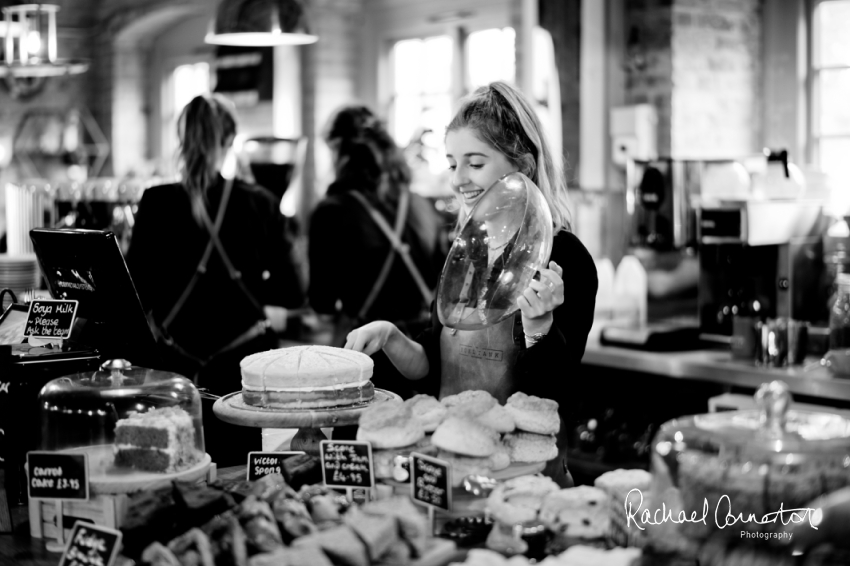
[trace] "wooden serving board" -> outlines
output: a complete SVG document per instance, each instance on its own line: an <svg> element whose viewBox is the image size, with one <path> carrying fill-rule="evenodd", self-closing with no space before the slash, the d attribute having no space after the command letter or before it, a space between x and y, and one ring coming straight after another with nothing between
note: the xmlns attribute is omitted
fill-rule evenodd
<svg viewBox="0 0 850 566"><path fill-rule="evenodd" d="M131 469L113 467L114 458L113 445L109 444L66 450L64 452L88 454L89 470L89 484L91 494L112 494L129 493L157 488L168 484L173 480L190 482L199 480L205 476L211 465L211 457L207 454L196 464L189 468L177 472L167 473L148 472Z"/></svg>
<svg viewBox="0 0 850 566"><path fill-rule="evenodd" d="M374 404L396 400L401 401L400 397L392 392L376 388L374 398L370 402L351 406L313 409L275 409L251 406L244 403L241 392L235 392L227 395L216 401L213 406L214 413L221 420L235 425L265 428L314 428L344 426L357 424L360 416L365 409Z"/></svg>

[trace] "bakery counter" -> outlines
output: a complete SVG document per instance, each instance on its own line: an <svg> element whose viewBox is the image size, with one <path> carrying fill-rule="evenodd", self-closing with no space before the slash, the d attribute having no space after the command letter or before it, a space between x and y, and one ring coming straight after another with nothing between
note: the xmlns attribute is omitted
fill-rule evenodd
<svg viewBox="0 0 850 566"><path fill-rule="evenodd" d="M786 383L791 393L830 402L850 403L850 379L836 378L814 358L807 359L803 366L784 368L765 368L732 359L728 349L712 349L678 352L652 352L601 345L598 341L588 340L582 363L589 366L642 373L682 380L693 380L752 390L756 390L762 383L779 379Z"/></svg>

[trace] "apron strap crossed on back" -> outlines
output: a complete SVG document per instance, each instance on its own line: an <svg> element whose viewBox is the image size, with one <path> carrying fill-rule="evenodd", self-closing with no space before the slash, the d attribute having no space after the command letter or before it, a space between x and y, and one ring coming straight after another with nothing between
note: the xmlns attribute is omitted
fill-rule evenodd
<svg viewBox="0 0 850 566"><path fill-rule="evenodd" d="M190 281L163 321L161 326L164 340L170 345L202 365L206 364L211 358L202 359L187 351L176 343L170 335L168 329L185 305L192 292L202 277L206 272L208 263L214 250L218 253L226 269L231 280L235 282L245 296L257 311L260 321L254 325L220 350L219 354L233 349L266 332L269 327L262 305L258 302L242 280L241 274L232 263L219 237L220 232L233 187L233 179L226 179L224 188L214 223L205 206L200 207L201 219L208 234L209 241Z"/></svg>

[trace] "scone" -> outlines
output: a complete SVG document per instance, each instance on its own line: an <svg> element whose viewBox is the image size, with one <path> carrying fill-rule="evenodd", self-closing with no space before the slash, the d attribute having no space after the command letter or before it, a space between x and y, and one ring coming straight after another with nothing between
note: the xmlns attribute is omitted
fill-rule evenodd
<svg viewBox="0 0 850 566"><path fill-rule="evenodd" d="M558 456L558 450L555 437L551 435L547 435L523 432L516 432L506 434L503 441L508 450L511 462L526 462L530 463L545 462L553 459Z"/></svg>
<svg viewBox="0 0 850 566"><path fill-rule="evenodd" d="M550 478L538 475L532 476L523 476L511 479L497 486L489 496L487 502L487 508L497 521L508 525L522 523L536 520L544 501L550 494L559 491L559 486Z"/></svg>
<svg viewBox="0 0 850 566"><path fill-rule="evenodd" d="M559 433L560 428L560 418L558 412L558 403L552 400L528 395L518 392L509 397L505 407L514 417L517 429L523 431L546 435Z"/></svg>
<svg viewBox="0 0 850 566"><path fill-rule="evenodd" d="M479 457L489 457L496 451L496 445L498 441L498 433L472 420L455 417L448 417L437 427L431 439L433 445L440 449L463 455Z"/></svg>
<svg viewBox="0 0 850 566"><path fill-rule="evenodd" d="M560 531L565 530L567 536L588 539L594 539L603 537L608 534L609 526L608 501L606 493L600 489L588 486L578 486L571 488L563 489L548 496L544 502L539 515L540 520L552 531Z"/></svg>
<svg viewBox="0 0 850 566"><path fill-rule="evenodd" d="M373 448L383 449L404 447L409 446L419 441L425 436L425 432L419 420L414 418L410 407L400 402L386 402L370 406L360 416L356 440L371 442Z"/></svg>
<svg viewBox="0 0 850 566"><path fill-rule="evenodd" d="M405 401L404 404L410 407L414 418L418 419L421 423L425 432L433 432L444 418L447 411L447 407L435 398L429 395L419 394Z"/></svg>
<svg viewBox="0 0 850 566"><path fill-rule="evenodd" d="M446 396L439 401L447 407L453 407L453 406L469 402L476 402L499 403L489 392L481 390L468 390L457 394Z"/></svg>
<svg viewBox="0 0 850 566"><path fill-rule="evenodd" d="M486 394L486 396L479 395L471 396L467 399L455 403L448 410L445 416L457 416L474 420L500 433L512 432L515 428L514 416L503 406L499 405L496 399Z"/></svg>

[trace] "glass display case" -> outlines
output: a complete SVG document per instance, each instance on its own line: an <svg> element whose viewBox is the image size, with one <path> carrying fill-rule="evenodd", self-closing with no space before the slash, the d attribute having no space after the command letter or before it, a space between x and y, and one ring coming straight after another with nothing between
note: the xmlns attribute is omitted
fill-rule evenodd
<svg viewBox="0 0 850 566"><path fill-rule="evenodd" d="M756 395L757 410L743 410L697 415L669 421L662 426L654 441L652 456L653 486L649 498L644 500L643 509L666 509L672 516L659 527L651 526L646 532L665 545L677 540L684 543L699 543L713 536L741 538L742 532L754 534L751 538L765 539L775 538L764 534L778 533L797 524L808 522L814 529L820 520L811 504L817 497L850 485L850 420L836 413L790 410L791 397L784 382L776 381L761 386ZM686 520L681 520L680 511L684 511Z"/></svg>
<svg viewBox="0 0 850 566"><path fill-rule="evenodd" d="M46 384L38 395L41 427L41 449L52 451L79 451L87 454L91 483L103 483L142 480L149 475L180 475L209 463L209 458L205 453L199 392L191 381L177 374L132 366L126 360L112 360L103 364L99 370L74 374L56 379Z"/></svg>

